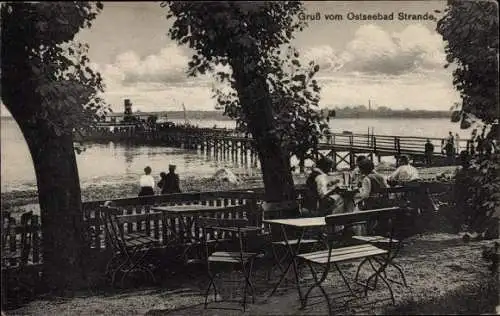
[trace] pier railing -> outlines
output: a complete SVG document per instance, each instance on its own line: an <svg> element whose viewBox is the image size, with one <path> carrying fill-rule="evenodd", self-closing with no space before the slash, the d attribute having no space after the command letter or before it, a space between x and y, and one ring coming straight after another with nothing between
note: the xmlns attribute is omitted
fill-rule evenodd
<svg viewBox="0 0 500 316"><path fill-rule="evenodd" d="M89 129L82 139L92 141L104 140L109 141L130 141L154 143L166 146L179 147L190 149L200 149L214 154L232 158L237 155L243 157L250 153L254 156L256 155L252 136L233 129L219 128L202 128L187 126L170 126L164 127L160 125L151 127L133 126L128 128L120 127L116 128L104 127ZM363 153L370 153L380 156L398 156L404 153L416 158L425 156L425 144L428 138L434 146L433 156L445 156L442 152L445 138L422 137L393 135L359 134L348 132L336 133L324 134L319 143L318 149L340 152ZM459 145L454 149L456 153L465 150L470 151L470 139L461 139L453 145Z"/></svg>
<svg viewBox="0 0 500 316"><path fill-rule="evenodd" d="M398 136L386 135L364 134L338 133L326 134L321 140L319 145L325 149L332 148L349 150L352 149L362 151L369 151L374 153L389 154L424 154L425 150L425 144L428 138L434 146L434 153L440 154L441 147L444 138L418 137L414 136ZM459 139L459 146L458 150L469 150L470 144L470 139Z"/></svg>

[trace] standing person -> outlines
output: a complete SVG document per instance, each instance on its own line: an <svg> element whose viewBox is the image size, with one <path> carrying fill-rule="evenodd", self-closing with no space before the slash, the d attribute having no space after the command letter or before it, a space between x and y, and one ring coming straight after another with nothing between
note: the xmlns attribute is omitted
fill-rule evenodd
<svg viewBox="0 0 500 316"><path fill-rule="evenodd" d="M449 164L453 163L455 153L454 151L454 147L452 142L448 141L445 146L445 152L447 159L447 160Z"/></svg>
<svg viewBox="0 0 500 316"><path fill-rule="evenodd" d="M484 141L482 136L480 135L478 135L476 139L477 143L476 148L476 152L481 156L483 154L484 150Z"/></svg>
<svg viewBox="0 0 500 316"><path fill-rule="evenodd" d="M452 132L450 130L449 132L449 136L448 134L447 140L449 143L454 144L454 137Z"/></svg>
<svg viewBox="0 0 500 316"><path fill-rule="evenodd" d="M457 155L460 153L460 137L458 133L456 133L455 136L455 151Z"/></svg>
<svg viewBox="0 0 500 316"><path fill-rule="evenodd" d="M447 144L448 148L447 155L448 157L448 151L451 151L453 156L455 153L455 142L454 137L452 132L450 130L447 140Z"/></svg>
<svg viewBox="0 0 500 316"><path fill-rule="evenodd" d="M387 178L388 182L403 183L411 182L420 179L418 170L414 166L410 165L408 156L404 155L401 156L399 161L400 165L391 175Z"/></svg>
<svg viewBox="0 0 500 316"><path fill-rule="evenodd" d="M144 169L145 174L141 176L140 181L140 188L139 196L147 196L154 195L155 180L151 174L152 170L148 165Z"/></svg>
<svg viewBox="0 0 500 316"><path fill-rule="evenodd" d="M169 165L169 173L165 176L165 180L162 184L162 194L180 193L181 192L179 182L179 178L178 174L175 173L176 167L175 165Z"/></svg>
<svg viewBox="0 0 500 316"><path fill-rule="evenodd" d="M433 153L434 153L434 146L430 141L430 139L427 139L425 145L425 158L427 166L431 166Z"/></svg>

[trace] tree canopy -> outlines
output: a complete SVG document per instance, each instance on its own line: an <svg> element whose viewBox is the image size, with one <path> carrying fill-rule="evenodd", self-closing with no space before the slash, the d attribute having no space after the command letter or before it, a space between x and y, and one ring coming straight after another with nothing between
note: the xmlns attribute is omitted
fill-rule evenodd
<svg viewBox="0 0 500 316"><path fill-rule="evenodd" d="M437 23L437 30L442 36L446 44L445 51L448 65L452 63L457 66L453 73L454 79L453 83L461 95L463 102L461 108L462 114L472 114L487 124L491 124L499 118L498 87L498 50L499 46L498 29L498 3L493 1L476 1L450 0L445 10L444 15ZM467 117L462 115L463 120Z"/></svg>
<svg viewBox="0 0 500 316"><path fill-rule="evenodd" d="M295 17L304 10L300 1L270 2L237 2L223 1L202 3L196 2L167 1L162 3L162 7L168 6L170 11L166 18L174 18L173 24L169 31L170 37L183 45L187 45L196 52L189 63L189 75L193 76L215 70L216 66L223 67L230 66L231 73L221 71L217 73L219 80L228 82L234 91L225 96L219 95L219 102L224 103L226 114L239 119L239 124L244 125L254 138L262 168L267 199L279 200L296 198L290 168L290 158L289 153L294 135L283 131L290 130L290 119L300 128L308 128L316 124L303 124L295 118L313 121L317 118L303 115L313 114L306 107L316 105L318 98L314 93L319 92L316 82L312 78L318 70L318 66L310 65L312 73L301 71L285 71L284 66L300 66L297 53L289 48L289 56L283 64L282 59L282 49L287 49L295 31L304 29L305 23Z"/></svg>
<svg viewBox="0 0 500 316"><path fill-rule="evenodd" d="M287 156L295 154L302 160L308 150L315 148L321 134L327 127L322 116L318 110L320 88L314 77L320 67L312 62L307 65L301 65L298 51L289 45L294 33L303 29L307 25L294 17L303 11L300 1L273 2L247 2L233 3L226 0L214 3L206 3L164 2L164 6L169 6L171 13L168 18L176 17L170 32L171 38L194 49L197 53L189 63L189 75L203 74L211 70L219 82L230 87L229 91L213 89L219 108L223 108L225 115L237 120L238 127L255 134L256 129L251 126L255 123L249 107L266 107L261 100L268 99L270 103L270 114L274 123L268 127L270 132L287 152ZM242 87L233 69L225 66L229 65L234 66L234 59L243 58L246 69L255 78L260 77L264 82L261 94L250 93L251 100L243 100L246 96L242 88L250 92L256 87L248 86ZM252 105L244 107L245 102Z"/></svg>
<svg viewBox="0 0 500 316"><path fill-rule="evenodd" d="M438 21L437 30L446 42L445 53L449 64L453 63L457 66L453 73L455 87L460 93L463 100L459 115L451 119L456 122L461 121L461 127L468 128L471 124L467 122L469 115L475 116L484 123L483 132L477 143L479 154L475 157L473 165L466 168L468 182L456 184L466 186L463 199L471 208L473 212L467 219L465 223L469 229L480 232L489 231L498 239L498 224L500 205L500 157L498 145L493 152L489 150L483 151L486 144L493 146L492 139L499 139L498 119L500 114L498 96L498 3L491 1L474 1L450 0L442 18ZM465 205L456 205L461 209ZM490 132L485 133L488 127ZM475 130L471 133L475 136Z"/></svg>
<svg viewBox="0 0 500 316"><path fill-rule="evenodd" d="M80 29L91 27L92 22L103 7L99 2L94 5L89 2L50 2L28 3L6 2L2 6L2 100L14 117L32 120L43 120L57 133L71 133L75 127L86 126L102 115L107 108L99 93L103 92L103 84L101 75L89 68L88 45L75 42L74 37Z"/></svg>

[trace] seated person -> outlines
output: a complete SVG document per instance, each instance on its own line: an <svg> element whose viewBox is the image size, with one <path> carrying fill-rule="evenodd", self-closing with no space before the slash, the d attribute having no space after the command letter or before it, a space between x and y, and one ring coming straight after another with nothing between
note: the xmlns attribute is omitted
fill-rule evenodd
<svg viewBox="0 0 500 316"><path fill-rule="evenodd" d="M399 161L400 165L387 179L389 183L393 184L414 182L420 179L419 173L416 168L409 164L409 159L407 155L401 156Z"/></svg>
<svg viewBox="0 0 500 316"><path fill-rule="evenodd" d="M179 178L178 174L175 173L176 167L175 165L169 165L169 173L164 175L164 177L162 177L161 184L159 183L158 184L161 188L162 189L161 194L181 193L179 182Z"/></svg>
<svg viewBox="0 0 500 316"><path fill-rule="evenodd" d="M366 156L362 155L356 158L356 166L352 172L351 175L352 180L356 187L361 187L362 179L363 177L360 172L359 167L359 163L363 160L367 159Z"/></svg>
<svg viewBox="0 0 500 316"><path fill-rule="evenodd" d="M302 210L303 215L310 216L323 216L331 214L342 213L344 206L342 197L336 193L337 183L341 180L329 181L327 174L331 168L332 162L326 158L322 158L317 163L316 167L312 169L312 171L306 181L306 186L307 188L303 203L303 207L307 210Z"/></svg>
<svg viewBox="0 0 500 316"><path fill-rule="evenodd" d="M359 166L360 172L362 176L361 186L358 193L354 196L354 200L356 204L357 204L368 199L372 193L379 191L384 188L388 188L389 186L387 182L383 176L375 172L374 165L372 161L368 159L363 159L365 160L360 161ZM374 208L374 206L370 205L369 208ZM381 203L384 201L380 201Z"/></svg>
<svg viewBox="0 0 500 316"><path fill-rule="evenodd" d="M370 159L365 159L359 162L359 166L360 172L363 177L359 191L354 197L354 201L360 209L376 209L385 207L385 199L376 197L374 198L369 198L372 194L380 191L385 188L389 187L385 178L374 170L374 164ZM373 234L378 234L387 230L388 229L384 224L384 222L379 223L376 219L365 224L360 224L357 228L356 234L361 235L365 235L367 231Z"/></svg>
<svg viewBox="0 0 500 316"><path fill-rule="evenodd" d="M143 196L147 196L154 195L155 180L151 174L152 170L149 166L147 166L143 169L145 174L140 177L140 191L138 195L139 197Z"/></svg>

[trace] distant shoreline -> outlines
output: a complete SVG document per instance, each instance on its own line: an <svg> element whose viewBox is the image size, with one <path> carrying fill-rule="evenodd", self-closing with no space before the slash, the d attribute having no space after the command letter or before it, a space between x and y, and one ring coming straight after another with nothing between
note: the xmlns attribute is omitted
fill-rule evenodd
<svg viewBox="0 0 500 316"><path fill-rule="evenodd" d="M380 118L387 119L439 119L444 118L449 119L451 114L447 111L406 111L402 110L380 111L365 111L361 112L353 111L335 110L337 115L329 120L342 119L376 119ZM166 111L168 119L179 120L184 120L185 114L189 120L202 120L225 121L235 121L232 119L223 115L223 113L219 111L186 111L186 114L182 111ZM8 116L1 116L1 120L9 120L14 118Z"/></svg>

